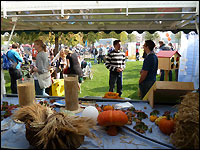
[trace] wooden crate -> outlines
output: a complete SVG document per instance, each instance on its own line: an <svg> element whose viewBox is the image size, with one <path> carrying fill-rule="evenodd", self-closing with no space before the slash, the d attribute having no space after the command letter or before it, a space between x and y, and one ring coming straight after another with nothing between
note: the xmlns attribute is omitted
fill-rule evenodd
<svg viewBox="0 0 200 150"><path fill-rule="evenodd" d="M167 81L156 81L151 88L147 93L143 99L144 100L148 100L151 107L153 108L155 102L164 103L178 103L176 102L182 98L180 97L184 95L188 92L190 92L194 90L194 83L192 82L185 82Z"/></svg>

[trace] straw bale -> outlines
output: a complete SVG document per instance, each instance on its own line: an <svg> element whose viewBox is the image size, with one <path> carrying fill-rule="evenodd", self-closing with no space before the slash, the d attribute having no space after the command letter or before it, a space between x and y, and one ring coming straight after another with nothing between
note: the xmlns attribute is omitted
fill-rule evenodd
<svg viewBox="0 0 200 150"><path fill-rule="evenodd" d="M178 110L176 124L175 129L175 133L173 133L170 135L170 139L173 144L178 148L185 149L199 149L199 93L195 93L191 92L183 96L183 100L182 100L180 105L178 105Z"/></svg>

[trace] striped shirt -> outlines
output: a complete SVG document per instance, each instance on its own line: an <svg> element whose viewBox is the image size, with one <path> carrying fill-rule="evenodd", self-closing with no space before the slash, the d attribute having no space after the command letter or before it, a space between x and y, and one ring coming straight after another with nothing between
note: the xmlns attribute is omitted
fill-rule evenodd
<svg viewBox="0 0 200 150"><path fill-rule="evenodd" d="M115 71L116 73L117 69L117 68L121 68L124 69L125 67L125 53L120 51L116 51L114 50L107 54L106 56L106 60L105 64L106 68L110 70L111 71Z"/></svg>

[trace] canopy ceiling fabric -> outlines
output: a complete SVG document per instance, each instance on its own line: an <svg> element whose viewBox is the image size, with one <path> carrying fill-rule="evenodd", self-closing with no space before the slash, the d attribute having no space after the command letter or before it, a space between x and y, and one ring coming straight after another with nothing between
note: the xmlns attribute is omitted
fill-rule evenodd
<svg viewBox="0 0 200 150"><path fill-rule="evenodd" d="M12 31L14 24L16 20L16 26L14 30L15 33L26 32L47 32L51 31L56 32L82 32L86 33L90 31L96 32L103 31L107 33L114 31L118 33L125 31L129 33L136 31L139 33L146 31L153 33L156 31L171 31L175 33L182 31L186 33L192 31L196 32L199 25L199 1L1 1L1 34Z"/></svg>

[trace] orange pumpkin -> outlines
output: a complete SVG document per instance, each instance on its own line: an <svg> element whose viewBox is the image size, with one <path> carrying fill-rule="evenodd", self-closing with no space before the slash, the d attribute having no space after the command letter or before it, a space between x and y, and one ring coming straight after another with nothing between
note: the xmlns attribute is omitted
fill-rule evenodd
<svg viewBox="0 0 200 150"><path fill-rule="evenodd" d="M110 92L106 92L103 98L117 99L119 97L119 93Z"/></svg>
<svg viewBox="0 0 200 150"><path fill-rule="evenodd" d="M170 117L168 114L167 118L162 118L159 123L159 128L161 131L162 132L167 135L170 135L173 131L174 133L175 124L174 120L171 118Z"/></svg>
<svg viewBox="0 0 200 150"><path fill-rule="evenodd" d="M107 105L103 107L103 111L112 110L114 110L114 107L110 105Z"/></svg>
<svg viewBox="0 0 200 150"><path fill-rule="evenodd" d="M121 126L125 125L128 121L128 118L126 114L120 110L106 110L108 111L104 111L99 114L97 120L99 125L102 126L108 126L108 129L107 134L113 136L117 135L118 131L117 130L117 126Z"/></svg>

